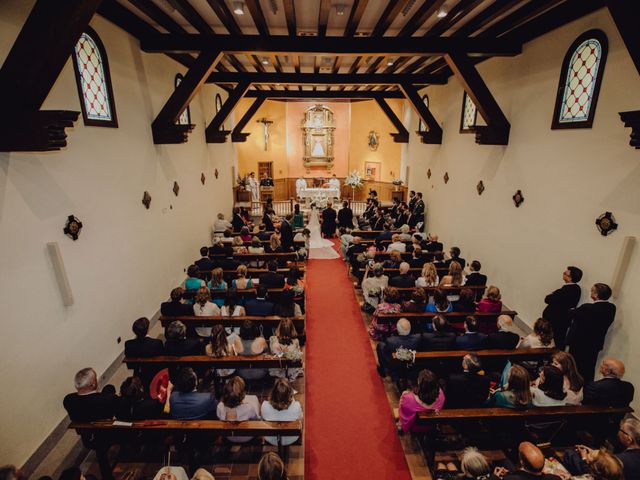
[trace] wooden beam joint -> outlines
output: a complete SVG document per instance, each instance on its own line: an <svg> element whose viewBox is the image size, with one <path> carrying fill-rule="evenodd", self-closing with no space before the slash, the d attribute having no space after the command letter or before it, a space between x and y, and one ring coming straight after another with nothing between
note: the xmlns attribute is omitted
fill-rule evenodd
<svg viewBox="0 0 640 480"><path fill-rule="evenodd" d="M244 95L250 87L250 82L244 81L239 83L231 93L225 102L207 127L205 133L207 143L225 143L229 134L231 131L222 129L224 121L228 118Z"/></svg>
<svg viewBox="0 0 640 480"><path fill-rule="evenodd" d="M6 152L17 151L55 151L67 146L65 129L72 127L77 120L80 112L61 110L26 112L22 114L18 120L14 119L0 123L0 151Z"/></svg>
<svg viewBox="0 0 640 480"><path fill-rule="evenodd" d="M263 95L256 98L252 104L240 120L236 125L231 134L231 138L232 142L245 142L250 133L243 133L242 131L243 129L255 114L257 111L267 98L267 97Z"/></svg>
<svg viewBox="0 0 640 480"><path fill-rule="evenodd" d="M400 85L402 91L417 115L421 118L427 129L425 132L417 132L421 138L421 142L425 144L442 144L442 129L429 109L424 103L420 97L416 88L414 85L405 83Z"/></svg>
<svg viewBox="0 0 640 480"><path fill-rule="evenodd" d="M624 123L624 127L628 127L633 129L630 135L630 140L629 145L637 149L640 149L640 110L634 111L620 112L619 114L621 119Z"/></svg>

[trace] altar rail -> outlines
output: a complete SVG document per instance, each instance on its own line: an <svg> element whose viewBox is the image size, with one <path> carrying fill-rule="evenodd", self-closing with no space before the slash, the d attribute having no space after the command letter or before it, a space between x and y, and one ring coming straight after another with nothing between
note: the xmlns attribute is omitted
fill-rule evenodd
<svg viewBox="0 0 640 480"><path fill-rule="evenodd" d="M291 200L277 201L273 201L272 205L275 212L277 216L283 217L289 214L293 214L293 208L294 202L290 199ZM257 202L251 201L251 214L254 216L262 216L267 202L259 201L261 202Z"/></svg>

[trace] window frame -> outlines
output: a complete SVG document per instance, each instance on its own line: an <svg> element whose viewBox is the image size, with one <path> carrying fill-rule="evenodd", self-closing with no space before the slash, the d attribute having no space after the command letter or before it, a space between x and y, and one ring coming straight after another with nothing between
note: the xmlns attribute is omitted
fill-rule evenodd
<svg viewBox="0 0 640 480"><path fill-rule="evenodd" d="M551 128L553 130L564 129L592 128L594 120L597 105L608 52L608 39L604 31L597 29L591 29L579 35L569 47L563 59L560 76L557 89ZM560 122L559 116L561 111L566 85L569 63L577 49L582 43L589 39L595 39L600 43L601 51L601 56L599 60L597 73L592 93L588 116L586 120L573 122Z"/></svg>
<svg viewBox="0 0 640 480"><path fill-rule="evenodd" d="M473 103L472 99L470 98L465 90L463 93L462 106L461 110L460 125L459 133L464 134L471 133L475 133L475 128L477 125L477 120L478 114L477 107L474 103L475 110L474 115L474 120L473 125L467 128L464 128L464 123L465 109L467 98Z"/></svg>
<svg viewBox="0 0 640 480"><path fill-rule="evenodd" d="M87 114L81 76L74 45L74 49L71 56L72 56L77 89L80 101L81 110L83 118L83 122L85 126L94 126L112 128L118 128L118 123L110 71L106 50L102 41L96 31L88 25L83 32L91 38L97 47L102 63L102 68L105 78L104 78L107 90L107 99L111 112L112 120L104 120L90 119Z"/></svg>
<svg viewBox="0 0 640 480"><path fill-rule="evenodd" d="M422 122L422 118L418 115L418 121L419 119L417 133L423 133L428 131L425 124ZM422 101L425 105L428 110L430 101L428 94L423 94L421 98Z"/></svg>
<svg viewBox="0 0 640 480"><path fill-rule="evenodd" d="M188 104L182 113L181 111L180 117L179 115L178 120L176 123L178 125L192 125L190 110L190 106ZM184 80L184 76L180 73L176 73L175 77L174 78L174 90L177 89L178 85ZM180 123L180 118L185 111L186 113L187 118L187 122L186 124Z"/></svg>
<svg viewBox="0 0 640 480"><path fill-rule="evenodd" d="M223 104L222 99L220 93L216 93L214 103L215 101L215 113L218 114L218 113L221 109ZM221 128L221 130L225 130L224 123L222 123Z"/></svg>

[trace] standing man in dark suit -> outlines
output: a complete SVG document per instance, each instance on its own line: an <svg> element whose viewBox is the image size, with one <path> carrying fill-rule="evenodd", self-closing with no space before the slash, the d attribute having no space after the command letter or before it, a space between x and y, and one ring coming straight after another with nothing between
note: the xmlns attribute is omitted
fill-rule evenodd
<svg viewBox="0 0 640 480"><path fill-rule="evenodd" d="M246 223L240 214L240 209L241 208L237 207L233 209L233 216L232 221L233 231L237 233L238 231L239 233L242 228L242 227L246 226Z"/></svg>
<svg viewBox="0 0 640 480"><path fill-rule="evenodd" d="M447 383L447 408L477 408L482 407L488 396L489 392L489 378L485 375L478 357L476 354L468 354L463 357L462 363L463 373L451 374Z"/></svg>
<svg viewBox="0 0 640 480"><path fill-rule="evenodd" d="M378 373L383 377L389 373L395 381L397 373L392 364L392 355L398 348L403 347L408 349L417 351L420 347L421 338L421 334L411 334L411 323L405 318L400 318L396 324L398 334L387 337L385 341L378 343L376 349L379 364Z"/></svg>
<svg viewBox="0 0 640 480"><path fill-rule="evenodd" d="M413 209L413 214L417 216L420 222L424 222L425 203L422 198L423 197L422 192L417 192L417 196L418 198Z"/></svg>
<svg viewBox="0 0 640 480"><path fill-rule="evenodd" d="M284 252L289 252L293 250L294 244L294 238L293 229L291 225L292 215L288 214L282 222L280 226L281 245Z"/></svg>
<svg viewBox="0 0 640 480"><path fill-rule="evenodd" d="M115 413L117 405L117 397L115 394L115 388L111 385L105 386L101 393L98 390L98 382L96 372L91 368L84 368L77 373L74 380L75 386L77 392L69 394L64 397L63 404L71 420L75 422L89 422L102 419L111 419Z"/></svg>
<svg viewBox="0 0 640 480"><path fill-rule="evenodd" d="M344 201L341 208L338 213L338 227L343 227L349 229L353 229L353 212L349 205L348 201Z"/></svg>
<svg viewBox="0 0 640 480"><path fill-rule="evenodd" d="M259 276L259 285L268 288L284 288L285 276L277 272L278 268L278 263L273 260L269 261L267 265L268 270L269 271Z"/></svg>
<svg viewBox="0 0 640 480"><path fill-rule="evenodd" d="M600 365L600 372L604 377L597 381L593 381L585 383L583 405L594 405L618 407L628 406L632 402L634 395L634 386L630 383L622 380L625 373L625 364L619 360L611 358L605 358Z"/></svg>
<svg viewBox="0 0 640 480"><path fill-rule="evenodd" d="M336 227L336 212L333 208L331 203L328 203L326 208L322 212L322 222L321 231L325 238L331 238L335 237Z"/></svg>
<svg viewBox="0 0 640 480"><path fill-rule="evenodd" d="M499 315L497 319L498 332L488 334L488 347L495 349L515 349L520 340L520 336L513 332L513 319L508 315Z"/></svg>
<svg viewBox="0 0 640 480"><path fill-rule="evenodd" d="M418 198L415 191L411 190L409 193L408 206L409 210L413 213L415 207L416 201L417 203Z"/></svg>
<svg viewBox="0 0 640 480"><path fill-rule="evenodd" d="M567 337L567 343L569 347L569 351L574 357L579 372L586 382L593 380L598 354L602 350L607 332L615 317L616 311L616 306L608 301L612 293L610 287L603 283L595 283L591 289L591 297L593 303L583 304L573 311L572 320Z"/></svg>
<svg viewBox="0 0 640 480"><path fill-rule="evenodd" d="M547 304L541 316L549 321L553 327L555 346L563 351L565 346L567 330L569 326L570 316L570 311L576 308L581 296L581 289L578 283L581 279L583 275L582 269L569 265L563 273L563 280L565 283L561 288L554 291L545 297L545 303Z"/></svg>

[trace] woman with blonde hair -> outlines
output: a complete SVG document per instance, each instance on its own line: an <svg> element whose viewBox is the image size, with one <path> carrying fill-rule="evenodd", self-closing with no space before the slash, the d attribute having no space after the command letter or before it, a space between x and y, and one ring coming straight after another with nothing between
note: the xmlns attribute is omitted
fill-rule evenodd
<svg viewBox="0 0 640 480"><path fill-rule="evenodd" d="M263 401L261 409L262 418L267 421L281 421L279 422L301 420L303 416L302 408L299 402L294 399L294 390L285 378L278 378L275 381L268 400ZM281 444L287 446L297 441L299 437L295 436L286 436L281 438ZM264 440L271 445L278 445L277 437L265 437Z"/></svg>
<svg viewBox="0 0 640 480"><path fill-rule="evenodd" d="M246 265L241 264L237 267L236 272L237 278L232 280L232 287L240 290L252 288L252 282L251 278L247 278L248 273L248 269Z"/></svg>
<svg viewBox="0 0 640 480"><path fill-rule="evenodd" d="M273 234L272 234L270 238L269 251L271 253L281 253L282 251L281 240L279 235L275 233Z"/></svg>
<svg viewBox="0 0 640 480"><path fill-rule="evenodd" d="M301 352L298 338L298 334L294 324L291 318L282 318L274 333L270 338L269 343L271 353L279 356L283 356L290 352ZM268 370L271 376L281 378L285 377L292 381L302 374L302 368L290 368L286 369L280 368L273 368Z"/></svg>
<svg viewBox="0 0 640 480"><path fill-rule="evenodd" d="M195 296L193 308L195 316L220 316L220 309L215 303L211 302L211 297L209 288L205 287L200 287L196 293ZM195 329L198 335L202 337L209 337L212 331L211 327L196 327Z"/></svg>
<svg viewBox="0 0 640 480"><path fill-rule="evenodd" d="M402 260L401 252L397 250L393 250L389 252L389 258L383 262L383 268L394 269L398 269Z"/></svg>
<svg viewBox="0 0 640 480"><path fill-rule="evenodd" d="M244 245L244 241L240 235L233 237L232 245L234 254L246 254L248 253L248 249Z"/></svg>
<svg viewBox="0 0 640 480"><path fill-rule="evenodd" d="M416 287L435 287L439 285L439 279L436 266L431 262L424 264L420 277L415 282Z"/></svg>
<svg viewBox="0 0 640 480"><path fill-rule="evenodd" d="M466 280L462 273L462 268L460 264L456 261L452 261L449 266L448 274L443 277L440 283L440 286L463 286Z"/></svg>
<svg viewBox="0 0 640 480"><path fill-rule="evenodd" d="M490 285L487 290L484 298L477 304L476 309L477 312L490 313L497 313L502 311L501 293L498 287Z"/></svg>

